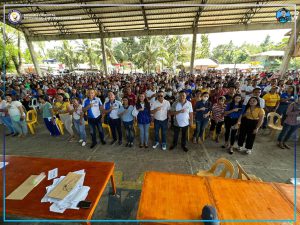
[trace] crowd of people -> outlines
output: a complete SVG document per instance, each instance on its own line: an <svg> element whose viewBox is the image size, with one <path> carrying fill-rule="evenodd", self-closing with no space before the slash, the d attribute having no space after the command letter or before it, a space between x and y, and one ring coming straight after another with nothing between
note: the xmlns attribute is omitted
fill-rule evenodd
<svg viewBox="0 0 300 225"><path fill-rule="evenodd" d="M154 126L154 138L152 148L157 148L173 150L177 147L180 131L181 133L181 146L184 151L188 151L187 143L188 131L194 130L192 140L194 144L201 143L208 137L219 143L222 127L226 128L223 148L227 149L228 153L233 154L234 149L248 154L252 153L256 135L260 129L266 129L268 121L266 116L270 113L277 112L281 117L282 129L278 137L278 147L285 149L292 148L286 143L300 126L300 101L298 97L300 93L299 72L286 73L282 78L266 72L256 74L239 72L233 74L208 71L196 75L185 74L175 75L164 73L152 75L142 74L117 74L105 76L99 73L78 75L73 73L62 76L40 76L33 74L25 74L21 76L7 77L1 81L0 112L0 119L7 129L7 135L23 137L27 136L26 112L32 109L32 99L38 100L39 104L33 109L38 109L51 136L55 137L62 134L57 122L61 121L69 135L69 142L79 142L83 146L87 145L86 123L92 139L90 148L94 148L97 144L97 132L102 144L106 145L103 124L109 125L112 135L112 140L110 144L122 144L125 139L127 147L132 147L137 138L135 133L139 132L139 148L149 148L149 127ZM174 132L172 142L168 144L167 139L170 126ZM122 126L125 130L126 138L122 138ZM209 125L209 131L205 132Z"/></svg>

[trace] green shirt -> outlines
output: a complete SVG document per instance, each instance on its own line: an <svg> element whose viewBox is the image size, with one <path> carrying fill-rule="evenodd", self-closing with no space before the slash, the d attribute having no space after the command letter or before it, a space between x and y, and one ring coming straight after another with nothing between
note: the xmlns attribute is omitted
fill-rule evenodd
<svg viewBox="0 0 300 225"><path fill-rule="evenodd" d="M49 102L45 102L47 103L41 105L42 114L43 118L47 118L52 117L51 112L52 106Z"/></svg>

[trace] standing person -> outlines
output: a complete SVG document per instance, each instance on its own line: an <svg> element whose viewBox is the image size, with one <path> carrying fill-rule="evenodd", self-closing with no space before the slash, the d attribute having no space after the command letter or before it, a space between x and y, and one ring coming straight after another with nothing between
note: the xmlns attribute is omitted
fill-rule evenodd
<svg viewBox="0 0 300 225"><path fill-rule="evenodd" d="M96 93L94 89L89 89L88 92L88 98L84 99L83 104L83 111L88 113L87 114L88 122L91 136L92 138L92 143L90 147L90 148L94 148L97 144L96 133L96 129L98 130L101 141L101 142L104 146L106 143L104 139L104 134L102 125L101 120L101 112L100 108L102 104L101 100L97 97L96 98Z"/></svg>
<svg viewBox="0 0 300 225"><path fill-rule="evenodd" d="M12 123L11 119L8 113L7 106L7 105L6 101L2 99L2 96L0 96L0 121L8 128L9 132L6 136L12 135L13 136L17 136L17 134L14 129Z"/></svg>
<svg viewBox="0 0 300 225"><path fill-rule="evenodd" d="M171 108L171 115L174 115L174 133L173 144L170 148L170 150L172 150L177 146L180 129L182 131L181 146L184 151L187 152L188 150L187 145L186 147L187 137L188 127L193 125L193 110L191 102L187 101L185 92L184 90L179 92L179 100L174 103Z"/></svg>
<svg viewBox="0 0 300 225"><path fill-rule="evenodd" d="M136 103L133 114L137 117L138 127L139 125L140 137L140 148L144 147L147 148L148 148L149 131L149 128L151 120L150 108L150 104L147 99L145 95L146 94L140 94L138 97L137 103Z"/></svg>
<svg viewBox="0 0 300 225"><path fill-rule="evenodd" d="M200 100L196 102L194 109L194 110L196 113L196 128L194 132L193 138L193 142L194 144L198 143L200 137L200 140L203 140L203 134L208 124L212 108L212 105L210 101L209 100L209 93L207 92L203 92Z"/></svg>
<svg viewBox="0 0 300 225"><path fill-rule="evenodd" d="M283 92L280 97L280 103L277 110L277 113L282 116L282 121L283 123L286 117L286 114L288 106L292 103L297 99L297 95L295 93L295 87L293 86L289 86L287 89L287 91Z"/></svg>
<svg viewBox="0 0 300 225"><path fill-rule="evenodd" d="M125 130L127 143L126 142L126 147L131 147L133 146L134 138L134 118L132 114L134 107L131 105L129 105L129 100L127 97L123 97L123 106L121 106L118 112L119 117L120 116L124 126Z"/></svg>
<svg viewBox="0 0 300 225"><path fill-rule="evenodd" d="M74 132L72 126L73 126L72 121L72 114L71 116L69 112L70 108L70 102L66 99L64 94L58 94L57 96L57 100L54 104L54 106L53 108L56 113L59 114L59 117L63 123L70 136L68 139L69 142L73 142L75 139Z"/></svg>
<svg viewBox="0 0 300 225"><path fill-rule="evenodd" d="M225 111L225 145L224 147L228 149L229 154L233 154L233 149L234 143L236 139L236 135L238 130L238 120L242 113L243 109L242 98L240 94L236 94L233 98L232 102L228 104L227 105ZM229 141L229 136L230 138L230 144Z"/></svg>
<svg viewBox="0 0 300 225"><path fill-rule="evenodd" d="M18 137L24 137L26 136L28 132L26 120L26 115L21 102L17 101L13 101L12 97L9 93L6 97L8 113L11 119L14 130L18 133Z"/></svg>
<svg viewBox="0 0 300 225"><path fill-rule="evenodd" d="M263 109L260 107L259 100L257 97L251 97L242 115L239 117L238 124L240 124L238 143L238 150L240 151L244 151L243 146L246 141L245 150L247 154L251 154L256 135L263 122L264 117L265 113Z"/></svg>
<svg viewBox="0 0 300 225"><path fill-rule="evenodd" d="M103 117L107 115L108 119L108 123L111 129L113 138L111 145L115 144L117 141L117 132L118 134L119 145L123 144L122 143L122 137L121 120L118 114L119 109L122 105L122 103L120 101L116 100L114 93L111 91L109 91L108 94L108 101L105 103L103 113L104 111Z"/></svg>
<svg viewBox="0 0 300 225"><path fill-rule="evenodd" d="M267 114L271 112L276 112L280 102L280 97L278 93L277 92L277 87L275 86L271 88L270 92L264 95L263 98L265 101L265 109L264 107L265 113L265 117L263 125L263 128L266 128L268 122L267 119Z"/></svg>
<svg viewBox="0 0 300 225"><path fill-rule="evenodd" d="M251 96L248 95L244 100L243 104L245 107L248 103L251 97L257 97L259 100L260 106L263 110L265 107L265 100L259 96L261 96L261 89L259 88L254 88Z"/></svg>
<svg viewBox="0 0 300 225"><path fill-rule="evenodd" d="M280 133L277 140L278 142L278 146L283 149L285 148L290 149L291 147L286 144L286 143L294 132L296 136L296 132L299 128L300 122L300 99L299 97L297 101L290 104L287 110L286 114L286 118L283 125L283 128Z"/></svg>
<svg viewBox="0 0 300 225"><path fill-rule="evenodd" d="M169 101L165 100L164 97L164 92L160 90L157 94L157 99L151 106L151 112L154 116L154 121L155 139L155 143L152 148L156 149L159 145L159 134L161 129L161 137L162 145L161 143L162 149L163 150L167 150L166 139L166 133L168 126L168 117L169 115L170 105Z"/></svg>
<svg viewBox="0 0 300 225"><path fill-rule="evenodd" d="M47 97L42 95L41 97L40 95L38 99L40 103L40 111L41 109L43 119L46 126L46 127L50 133L51 136L55 137L60 135L60 132L55 121L56 119L54 114L52 105L48 102Z"/></svg>
<svg viewBox="0 0 300 225"><path fill-rule="evenodd" d="M156 93L155 86L152 84L151 83L148 87L148 88L145 93L148 101L149 101L150 105L151 104L155 101Z"/></svg>
<svg viewBox="0 0 300 225"><path fill-rule="evenodd" d="M212 137L214 131L216 130L216 137L215 141L218 143L219 142L219 138L221 131L221 129L224 123L224 119L225 105L226 98L224 96L220 96L222 97L219 97L218 102L213 105L212 110L212 117L210 129L210 135L208 136Z"/></svg>
<svg viewBox="0 0 300 225"><path fill-rule="evenodd" d="M81 143L82 147L86 146L87 139L86 134L85 127L84 114L83 109L81 104L80 106L80 99L76 97L73 97L72 101L72 105L70 107L70 113L72 113L74 126L76 130L79 135L79 143Z"/></svg>
<svg viewBox="0 0 300 225"><path fill-rule="evenodd" d="M130 87L129 86L126 90L126 92L124 96L125 98L126 96L129 102L129 106L130 105L134 106L136 103L136 96L132 91Z"/></svg>

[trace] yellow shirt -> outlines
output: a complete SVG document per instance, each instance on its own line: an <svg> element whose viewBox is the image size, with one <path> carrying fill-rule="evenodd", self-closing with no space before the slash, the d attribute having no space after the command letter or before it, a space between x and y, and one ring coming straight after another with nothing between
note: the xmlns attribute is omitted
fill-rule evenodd
<svg viewBox="0 0 300 225"><path fill-rule="evenodd" d="M265 105L269 107L273 107L277 105L275 104L280 100L280 96L276 93L272 94L270 93L268 93L264 95L263 98L265 101Z"/></svg>
<svg viewBox="0 0 300 225"><path fill-rule="evenodd" d="M259 120L260 115L261 116L264 116L265 114L265 113L264 109L260 108L256 107L258 108L255 108L252 112L250 108L248 108L245 114L245 117L248 119L255 120Z"/></svg>
<svg viewBox="0 0 300 225"><path fill-rule="evenodd" d="M206 92L210 93L210 89L208 88L203 88L199 89L201 92L202 93Z"/></svg>
<svg viewBox="0 0 300 225"><path fill-rule="evenodd" d="M55 113L64 114L68 113L68 109L70 105L70 103L68 102L62 102L64 103L59 102L55 102L54 105L55 108L59 110L55 110ZM62 113L57 111L65 111Z"/></svg>

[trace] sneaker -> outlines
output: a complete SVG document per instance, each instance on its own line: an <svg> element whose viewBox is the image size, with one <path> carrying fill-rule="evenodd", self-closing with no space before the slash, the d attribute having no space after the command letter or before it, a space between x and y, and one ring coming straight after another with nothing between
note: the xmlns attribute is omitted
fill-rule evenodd
<svg viewBox="0 0 300 225"><path fill-rule="evenodd" d="M182 146L182 149L186 152L190 151L189 150L186 146Z"/></svg>
<svg viewBox="0 0 300 225"><path fill-rule="evenodd" d="M251 149L247 149L246 152L247 154L251 154L252 152L252 150Z"/></svg>
<svg viewBox="0 0 300 225"><path fill-rule="evenodd" d="M92 143L90 147L91 149L95 147L96 145L96 143Z"/></svg>
<svg viewBox="0 0 300 225"><path fill-rule="evenodd" d="M154 148L152 149L156 149L159 145L158 141L157 143L156 141L155 145L151 146Z"/></svg>
<svg viewBox="0 0 300 225"><path fill-rule="evenodd" d="M113 140L110 144L112 145L116 143L117 141L118 140Z"/></svg>
<svg viewBox="0 0 300 225"><path fill-rule="evenodd" d="M80 138L79 143L82 143L83 141L83 139L81 139Z"/></svg>
<svg viewBox="0 0 300 225"><path fill-rule="evenodd" d="M172 150L177 147L174 145L172 145L169 149L170 150Z"/></svg>
<svg viewBox="0 0 300 225"><path fill-rule="evenodd" d="M167 148L166 144L162 144L162 150L166 151L167 149Z"/></svg>
<svg viewBox="0 0 300 225"><path fill-rule="evenodd" d="M244 151L243 147L239 146L238 145L237 149L239 152L243 152Z"/></svg>
<svg viewBox="0 0 300 225"><path fill-rule="evenodd" d="M130 144L129 142L129 147L133 147L133 142L131 142Z"/></svg>
<svg viewBox="0 0 300 225"><path fill-rule="evenodd" d="M84 140L82 143L82 147L86 146L86 142Z"/></svg>

